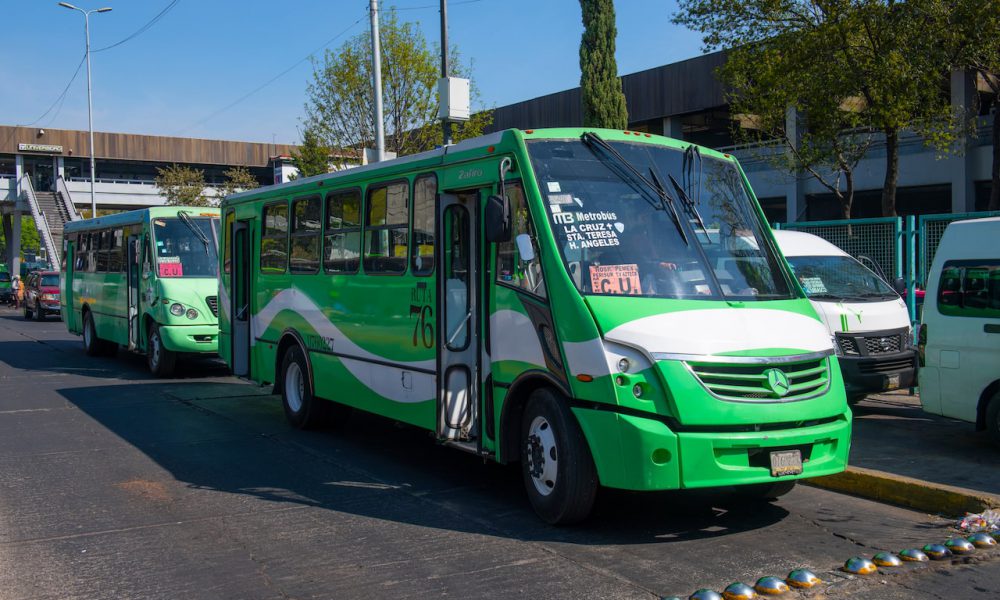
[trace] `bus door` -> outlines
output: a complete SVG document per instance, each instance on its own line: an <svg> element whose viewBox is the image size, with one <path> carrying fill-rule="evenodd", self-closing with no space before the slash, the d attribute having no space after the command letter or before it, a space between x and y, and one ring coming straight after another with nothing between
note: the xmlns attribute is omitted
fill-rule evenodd
<svg viewBox="0 0 1000 600"><path fill-rule="evenodd" d="M127 300L128 342L128 349L134 351L139 349L139 305L140 289L139 285L140 279L140 239L138 235L129 235L127 240L126 249Z"/></svg>
<svg viewBox="0 0 1000 600"><path fill-rule="evenodd" d="M439 438L450 440L472 440L478 436L479 362L479 289L477 228L480 190L440 194L438 210L438 231L441 238L437 269L438 277L437 312L438 352L438 420L437 431Z"/></svg>
<svg viewBox="0 0 1000 600"><path fill-rule="evenodd" d="M231 317L231 362L234 375L244 377L250 377L250 273L251 257L250 230L248 221L236 221L233 226L232 245L232 254L233 258L229 284L231 299L230 313Z"/></svg>

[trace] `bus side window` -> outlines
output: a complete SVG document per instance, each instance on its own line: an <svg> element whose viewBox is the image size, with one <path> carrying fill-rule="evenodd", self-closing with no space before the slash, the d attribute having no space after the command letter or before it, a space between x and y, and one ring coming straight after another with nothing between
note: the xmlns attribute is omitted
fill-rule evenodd
<svg viewBox="0 0 1000 600"><path fill-rule="evenodd" d="M295 273L317 273L319 269L320 255L320 200L319 196L294 200L292 207L292 219L290 251L290 272Z"/></svg>
<svg viewBox="0 0 1000 600"><path fill-rule="evenodd" d="M357 273L360 261L361 221L361 195L359 189L330 192L326 198L326 216L324 238L324 270L329 273Z"/></svg>
<svg viewBox="0 0 1000 600"><path fill-rule="evenodd" d="M544 298L547 294L541 267L535 235L522 186L519 180L505 184L506 194L510 200L512 216L512 233L510 241L497 244L497 281L503 284L513 286ZM529 261L522 261L517 250L516 237L526 233L531 239L535 256Z"/></svg>
<svg viewBox="0 0 1000 600"><path fill-rule="evenodd" d="M414 195L412 248L411 252L412 260L412 272L416 275L428 275L433 272L435 261L435 204L437 188L437 180L434 174L419 176L414 183Z"/></svg>
<svg viewBox="0 0 1000 600"><path fill-rule="evenodd" d="M288 205L284 202L264 205L262 215L263 230L261 236L260 261L260 272L270 274L276 274L285 273L287 266Z"/></svg>
<svg viewBox="0 0 1000 600"><path fill-rule="evenodd" d="M407 267L409 202L409 182L404 180L369 188L368 196L365 238L364 268L367 273L404 273Z"/></svg>

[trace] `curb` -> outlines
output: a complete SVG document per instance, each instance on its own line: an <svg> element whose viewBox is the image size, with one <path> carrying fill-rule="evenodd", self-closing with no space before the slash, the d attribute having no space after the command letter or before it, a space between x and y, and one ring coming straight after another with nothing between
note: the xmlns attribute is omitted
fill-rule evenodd
<svg viewBox="0 0 1000 600"><path fill-rule="evenodd" d="M974 490L939 484L871 469L849 466L843 473L809 479L803 482L809 485L862 497L880 502L893 504L926 512L952 516L981 512L989 508L1000 507L1000 497Z"/></svg>

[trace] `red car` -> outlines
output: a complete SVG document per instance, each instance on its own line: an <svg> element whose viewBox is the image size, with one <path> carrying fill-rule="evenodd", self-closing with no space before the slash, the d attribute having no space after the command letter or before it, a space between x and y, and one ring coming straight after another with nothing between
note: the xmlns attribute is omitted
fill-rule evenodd
<svg viewBox="0 0 1000 600"><path fill-rule="evenodd" d="M49 314L60 315L60 277L57 271L36 271L31 273L25 278L23 302L25 320L31 319L33 315L35 319L41 321Z"/></svg>

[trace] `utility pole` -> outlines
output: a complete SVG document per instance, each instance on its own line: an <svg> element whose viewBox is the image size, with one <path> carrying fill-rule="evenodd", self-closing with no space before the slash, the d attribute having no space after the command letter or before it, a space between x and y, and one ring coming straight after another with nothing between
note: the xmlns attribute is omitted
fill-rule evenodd
<svg viewBox="0 0 1000 600"><path fill-rule="evenodd" d="M372 62L374 105L374 113L376 141L376 159L379 163L385 159L385 146L383 122L383 114L380 47L378 16L378 5L377 0L370 0L371 39L372 43Z"/></svg>
<svg viewBox="0 0 1000 600"><path fill-rule="evenodd" d="M445 79L449 77L448 50L447 8L447 0L440 0L441 40L441 77ZM442 119L443 141L443 145L447 146L452 143L451 123L447 118Z"/></svg>

